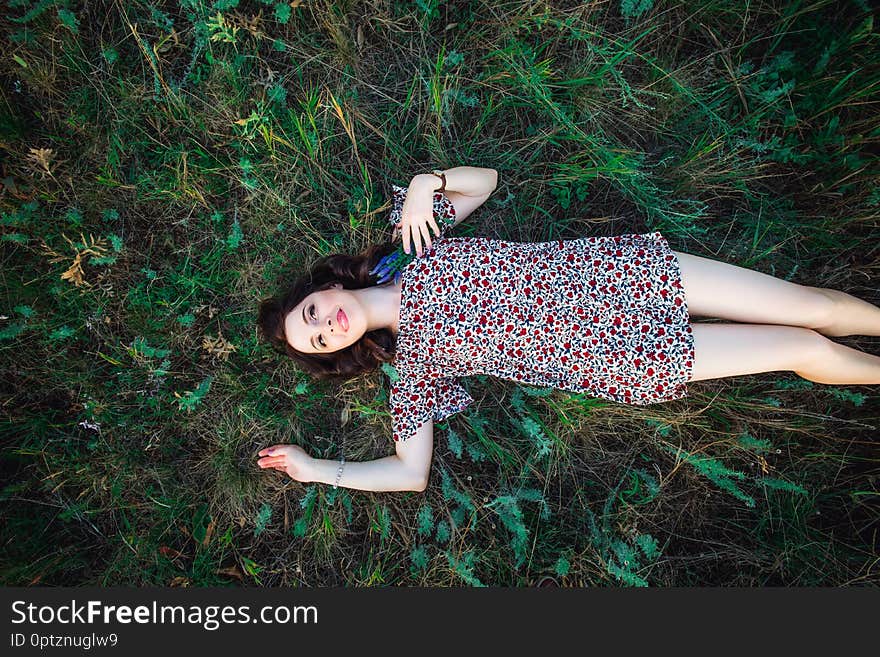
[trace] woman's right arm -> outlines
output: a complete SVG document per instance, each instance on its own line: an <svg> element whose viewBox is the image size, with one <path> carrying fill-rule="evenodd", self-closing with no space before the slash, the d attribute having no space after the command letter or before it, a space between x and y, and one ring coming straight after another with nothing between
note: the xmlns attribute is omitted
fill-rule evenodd
<svg viewBox="0 0 880 657"><path fill-rule="evenodd" d="M338 485L344 487L374 492L397 491L425 491L427 480L406 466L405 462L401 461L397 454L369 461L355 462L346 460ZM330 484L335 484L340 464L340 460L313 459L311 476L308 481Z"/></svg>
<svg viewBox="0 0 880 657"><path fill-rule="evenodd" d="M427 486L433 448L433 420L429 419L419 428L414 436L405 441L399 441L396 445L396 454L371 461L357 462L346 461L338 485L344 487L374 492L395 491L424 491ZM335 484L340 460L313 459L301 447L293 445L277 445L261 451L258 463L262 468L272 467L284 471L296 481Z"/></svg>

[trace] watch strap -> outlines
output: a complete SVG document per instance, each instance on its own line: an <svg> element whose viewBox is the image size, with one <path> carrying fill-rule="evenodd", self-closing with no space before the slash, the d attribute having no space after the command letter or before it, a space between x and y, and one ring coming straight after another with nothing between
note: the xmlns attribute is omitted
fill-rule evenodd
<svg viewBox="0 0 880 657"><path fill-rule="evenodd" d="M446 179L445 174L442 170L434 169L430 173L440 178L442 182L441 187L434 191L439 191L444 192L446 184Z"/></svg>

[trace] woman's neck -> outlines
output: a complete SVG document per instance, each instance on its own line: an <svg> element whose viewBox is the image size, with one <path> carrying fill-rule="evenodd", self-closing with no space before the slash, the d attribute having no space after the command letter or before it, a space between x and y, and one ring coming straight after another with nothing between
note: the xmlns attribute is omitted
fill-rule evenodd
<svg viewBox="0 0 880 657"><path fill-rule="evenodd" d="M390 330L396 336L399 330L399 322L401 299L401 283L392 283L377 285L355 291L362 308L367 316L367 332L384 328Z"/></svg>
<svg viewBox="0 0 880 657"><path fill-rule="evenodd" d="M393 301L392 305L393 309L392 313L393 321L390 326L392 333L397 337L399 330L399 325L401 302L401 291L402 287L400 282L387 284L391 292Z"/></svg>

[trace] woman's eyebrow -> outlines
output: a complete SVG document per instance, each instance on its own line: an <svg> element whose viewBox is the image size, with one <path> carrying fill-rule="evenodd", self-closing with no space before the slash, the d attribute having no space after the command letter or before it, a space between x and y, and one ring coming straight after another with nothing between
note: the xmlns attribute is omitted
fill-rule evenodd
<svg viewBox="0 0 880 657"><path fill-rule="evenodd" d="M308 323L305 316L306 304L304 304L302 311L303 320L306 325L308 325ZM310 338L310 343L313 348L317 349L317 348L314 342L314 336L313 334Z"/></svg>

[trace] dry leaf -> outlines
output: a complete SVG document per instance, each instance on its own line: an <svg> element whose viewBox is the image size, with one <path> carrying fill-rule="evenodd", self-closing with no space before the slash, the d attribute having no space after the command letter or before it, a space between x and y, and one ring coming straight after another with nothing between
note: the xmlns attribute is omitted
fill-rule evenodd
<svg viewBox="0 0 880 657"><path fill-rule="evenodd" d="M202 542L202 546L206 548L209 544L215 527L215 522L213 518L209 523L208 527L207 527L205 535Z"/></svg>
<svg viewBox="0 0 880 657"><path fill-rule="evenodd" d="M229 354L236 351L236 347L227 341L221 336L214 338L210 336L204 336L203 339L202 348L206 351L225 360L228 359Z"/></svg>
<svg viewBox="0 0 880 657"><path fill-rule="evenodd" d="M219 569L215 572L218 574L234 577L242 581L244 578L242 573L238 566L230 566L223 568Z"/></svg>
<svg viewBox="0 0 880 657"><path fill-rule="evenodd" d="M71 266L63 273L61 275L61 280L70 280L78 287L86 284L83 274L81 263L82 258L81 254L77 253Z"/></svg>
<svg viewBox="0 0 880 657"><path fill-rule="evenodd" d="M195 308L193 312L200 313L207 309L208 315L209 320L213 318L218 311L214 306L208 305L203 304Z"/></svg>
<svg viewBox="0 0 880 657"><path fill-rule="evenodd" d="M51 175L50 165L55 155L54 150L47 148L40 149L30 148L27 158L29 160L48 174Z"/></svg>
<svg viewBox="0 0 880 657"><path fill-rule="evenodd" d="M53 263L64 259L65 258L52 249L46 244L44 240L41 240L41 248L43 255L50 256L54 256L49 261Z"/></svg>
<svg viewBox="0 0 880 657"><path fill-rule="evenodd" d="M76 252L72 263L68 269L60 275L62 280L71 280L76 286L87 285L83 275L82 260L85 255L92 255L98 257L102 256L107 252L106 241L104 238L97 240L90 234L88 243L81 233L80 237L84 246L80 247L74 244L66 235L62 235L65 239ZM48 247L44 241L43 246L44 254L55 256L50 262L57 262L65 258Z"/></svg>
<svg viewBox="0 0 880 657"><path fill-rule="evenodd" d="M185 557L183 553L167 546L161 546L158 551L163 555L171 559Z"/></svg>
<svg viewBox="0 0 880 657"><path fill-rule="evenodd" d="M253 15L248 19L236 13L234 17L238 20L242 27L256 37L262 36L263 32L260 28L262 20L262 8L257 15Z"/></svg>

